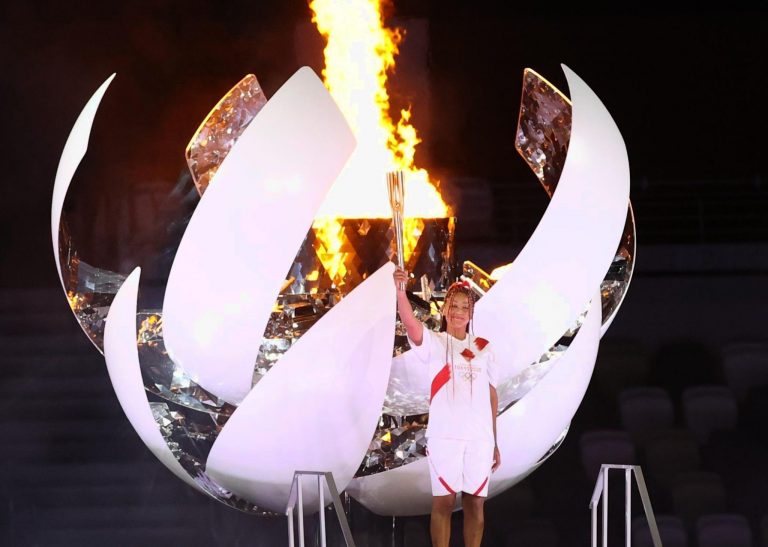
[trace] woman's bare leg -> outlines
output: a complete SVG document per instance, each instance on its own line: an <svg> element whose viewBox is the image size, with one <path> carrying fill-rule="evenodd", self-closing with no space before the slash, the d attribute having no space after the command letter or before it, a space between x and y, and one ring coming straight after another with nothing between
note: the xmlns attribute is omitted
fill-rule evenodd
<svg viewBox="0 0 768 547"><path fill-rule="evenodd" d="M480 547L484 528L484 519L483 508L485 497L475 496L464 492L462 495L462 507L464 514L464 537L465 547Z"/></svg>
<svg viewBox="0 0 768 547"><path fill-rule="evenodd" d="M451 517L456 501L456 493L443 496L433 496L433 500L430 525L430 530L433 547L448 547L449 545L451 526Z"/></svg>

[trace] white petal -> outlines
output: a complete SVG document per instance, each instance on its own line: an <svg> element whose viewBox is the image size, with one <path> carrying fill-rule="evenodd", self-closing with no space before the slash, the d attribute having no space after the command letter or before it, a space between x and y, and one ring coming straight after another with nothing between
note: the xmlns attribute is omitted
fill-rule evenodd
<svg viewBox="0 0 768 547"><path fill-rule="evenodd" d="M497 419L497 441L501 452L502 466L491 476L489 495L494 495L505 490L525 477L554 444L568 426L584 396L592 374L599 344L602 315L600 291L593 294L591 307L578 333L565 353L551 370L533 389Z"/></svg>
<svg viewBox="0 0 768 547"><path fill-rule="evenodd" d="M614 121L599 99L580 78L564 66L572 101L572 128L569 148L562 174L550 203L535 231L508 271L477 304L475 312L475 332L491 341L499 363L503 363L500 382L504 381L535 361L573 325L608 271L623 232L629 198L629 168L625 144Z"/></svg>
<svg viewBox="0 0 768 547"><path fill-rule="evenodd" d="M310 69L301 69L277 91L243 133L225 159L194 212L178 250L169 276L163 310L165 343L172 358L204 388L233 404L238 404L251 388L252 375L262 336L281 285L296 254L312 223L314 214L354 147L354 138L343 116L322 83Z"/></svg>
<svg viewBox="0 0 768 547"><path fill-rule="evenodd" d="M152 414L146 395L141 374L137 345L136 312L140 268L136 268L125 281L114 298L107 318L104 335L104 352L109 376L118 399L128 419L144 443L161 462L176 475L192 487L204 492L181 466L168 447Z"/></svg>
<svg viewBox="0 0 768 547"><path fill-rule="evenodd" d="M66 288L63 279L59 254L59 234L62 209L72 178L87 150L90 134L97 109L107 89L116 75L114 73L105 80L88 101L78 117L70 132L61 155L55 179L51 208L51 230L54 258L61 284L66 296ZM88 335L89 340L101 351L96 342ZM79 324L81 320L75 315Z"/></svg>
<svg viewBox="0 0 768 547"><path fill-rule="evenodd" d="M88 142L94 118L99 105L108 87L116 75L112 74L97 90L91 97L81 112L71 130L64 147L57 170L54 186L51 211L51 230L54 256L62 287L64 287L59 258L59 232L62 208L73 176L87 150Z"/></svg>
<svg viewBox="0 0 768 547"><path fill-rule="evenodd" d="M285 511L293 474L295 470L332 471L339 490L343 490L358 468L375 431L386 389L391 358L395 316L395 292L392 278L393 264L387 263L349 294L296 342L275 367L256 385L223 428L208 457L206 470L219 484L251 502L275 511ZM306 506L316 511L316 486L305 499Z"/></svg>
<svg viewBox="0 0 768 547"><path fill-rule="evenodd" d="M367 508L377 514L388 516L408 516L429 514L431 510L432 498L428 461L425 457L412 463L387 471L368 476L355 478L346 489L347 493Z"/></svg>

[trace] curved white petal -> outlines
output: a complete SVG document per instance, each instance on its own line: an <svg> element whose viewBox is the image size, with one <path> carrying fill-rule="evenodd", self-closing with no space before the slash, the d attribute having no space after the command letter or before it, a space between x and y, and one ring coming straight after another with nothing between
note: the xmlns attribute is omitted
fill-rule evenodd
<svg viewBox="0 0 768 547"><path fill-rule="evenodd" d="M586 391L593 371L599 343L602 314L600 293L598 289L593 295L591 307L578 333L565 353L551 371L537 384L535 388L500 416L497 425L498 444L502 453L502 466L492 475L489 492L491 496L503 491L525 477L536 464L555 443L572 419Z"/></svg>
<svg viewBox="0 0 768 547"><path fill-rule="evenodd" d="M432 499L428 461L425 457L415 462L373 475L355 478L346 489L347 493L367 508L377 514L388 516L410 516L428 514L431 510Z"/></svg>
<svg viewBox="0 0 768 547"><path fill-rule="evenodd" d="M222 486L257 505L276 511L285 511L293 474L295 470L331 471L340 490L352 479L370 442L379 418L388 380L395 320L395 292L392 280L393 264L387 263L349 294L296 342L275 367L251 391L226 424L208 456L206 472ZM304 499L309 510L316 509L316 486Z"/></svg>
<svg viewBox="0 0 768 547"><path fill-rule="evenodd" d="M568 81L572 104L572 128L569 148L562 174L550 203L535 231L508 271L477 304L475 312L475 331L493 342L498 363L503 363L500 382L520 373L523 368L534 362L573 325L602 280L612 261L622 235L629 198L629 169L626 148L617 126L599 99L576 74L563 66Z"/></svg>
<svg viewBox="0 0 768 547"><path fill-rule="evenodd" d="M267 103L243 133L225 159L194 212L178 250L169 276L163 310L164 336L169 355L204 388L233 404L239 404L251 388L253 370L261 339L273 305L289 267L312 222L315 212L355 146L355 140L344 118L328 92L312 70L305 67L296 72Z"/></svg>
<svg viewBox="0 0 768 547"><path fill-rule="evenodd" d="M593 296L593 305L571 345L552 370L526 396L497 418L497 438L502 458L502 466L490 477L489 496L496 495L520 481L534 470L568 425L583 397L592 373L599 343L601 321L600 292ZM377 514L400 516L426 514L430 512L432 503L428 461L423 458L415 462L389 471L354 479L346 489L350 495Z"/></svg>
<svg viewBox="0 0 768 547"><path fill-rule="evenodd" d="M64 286L59 258L59 232L62 208L73 176L87 150L91 130L97 109L108 87L116 75L114 73L106 79L91 97L81 112L71 130L64 147L57 170L52 198L51 215L51 230L54 256L62 287Z"/></svg>
<svg viewBox="0 0 768 547"><path fill-rule="evenodd" d="M78 117L70 132L61 155L55 179L51 207L51 230L54 258L61 285L66 295L66 287L63 279L59 254L59 234L62 209L72 178L87 150L90 134L97 109L106 91L116 74L114 73L105 80L88 101ZM89 340L101 351L94 340L88 335ZM78 323L83 327L78 318Z"/></svg>
<svg viewBox="0 0 768 547"><path fill-rule="evenodd" d="M137 345L136 313L140 268L136 268L123 283L113 300L107 319L104 334L104 352L109 376L118 399L128 419L144 443L161 462L186 483L200 491L205 493L182 467L170 450L160 431L149 406L141 374Z"/></svg>

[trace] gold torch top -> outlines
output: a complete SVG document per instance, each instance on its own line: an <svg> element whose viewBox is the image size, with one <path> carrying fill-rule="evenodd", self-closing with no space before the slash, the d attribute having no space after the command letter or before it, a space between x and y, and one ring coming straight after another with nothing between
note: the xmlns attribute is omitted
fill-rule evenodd
<svg viewBox="0 0 768 547"><path fill-rule="evenodd" d="M393 214L398 213L401 215L404 213L404 182L402 170L387 172L387 182L389 199Z"/></svg>

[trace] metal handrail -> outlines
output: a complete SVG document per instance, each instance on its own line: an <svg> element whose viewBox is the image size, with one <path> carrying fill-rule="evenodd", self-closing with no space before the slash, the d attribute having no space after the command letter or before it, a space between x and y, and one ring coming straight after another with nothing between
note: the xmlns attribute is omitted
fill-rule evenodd
<svg viewBox="0 0 768 547"><path fill-rule="evenodd" d="M602 547L607 547L608 519L608 472L612 469L620 469L625 471L625 541L626 547L631 547L631 504L632 482L631 478L633 473L637 484L654 547L662 547L660 536L641 467L634 465L603 464L599 472L589 507L591 514L591 547L597 547L597 512L599 504L602 498Z"/></svg>
<svg viewBox="0 0 768 547"><path fill-rule="evenodd" d="M320 536L321 547L326 547L326 534L324 509L325 503L322 481L323 477L330 493L344 539L347 547L355 547L354 541L333 476L331 472L305 471L295 471L286 509L286 514L288 521L288 529L289 547L294 547L294 507L298 504L299 542L299 547L304 547L304 525L302 483L302 475L317 476L319 506Z"/></svg>

